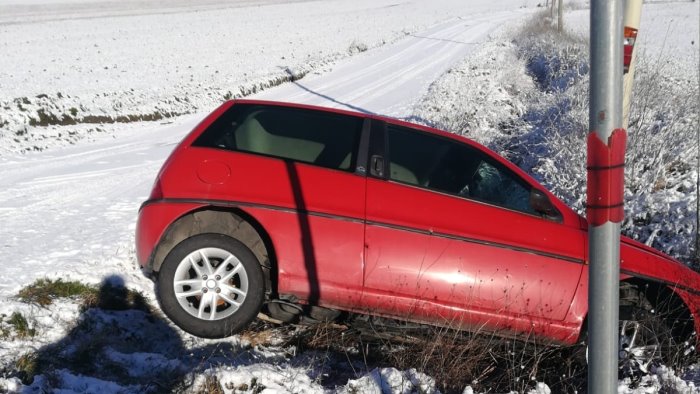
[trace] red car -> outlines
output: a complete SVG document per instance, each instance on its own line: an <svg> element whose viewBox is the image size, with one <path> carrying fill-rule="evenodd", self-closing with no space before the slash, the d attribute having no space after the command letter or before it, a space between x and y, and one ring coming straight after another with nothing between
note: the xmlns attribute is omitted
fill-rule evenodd
<svg viewBox="0 0 700 394"><path fill-rule="evenodd" d="M587 222L516 166L475 142L443 131L378 116L303 105L235 99L222 105L198 125L177 147L161 169L150 197L140 209L136 238L138 260L146 272L157 274L157 290L162 309L181 329L201 337L224 337L244 329L264 307L270 316L287 322L303 312L322 318L333 317L336 311L348 311L468 330L488 330L504 336L533 334L558 343L575 343L580 337L586 322L588 293ZM620 301L624 350L637 342L641 316L653 316L674 335L689 335L699 325L700 277L688 267L655 250L623 236L621 247Z"/></svg>

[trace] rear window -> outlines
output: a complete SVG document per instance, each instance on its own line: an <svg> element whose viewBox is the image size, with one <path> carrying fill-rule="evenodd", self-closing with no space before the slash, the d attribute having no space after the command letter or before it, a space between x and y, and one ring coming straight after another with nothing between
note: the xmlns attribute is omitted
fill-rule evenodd
<svg viewBox="0 0 700 394"><path fill-rule="evenodd" d="M209 147L257 154L312 164L323 167L349 171L354 170L357 150L363 119L358 117L312 110L259 105L236 104L219 118L194 142L193 146Z"/></svg>

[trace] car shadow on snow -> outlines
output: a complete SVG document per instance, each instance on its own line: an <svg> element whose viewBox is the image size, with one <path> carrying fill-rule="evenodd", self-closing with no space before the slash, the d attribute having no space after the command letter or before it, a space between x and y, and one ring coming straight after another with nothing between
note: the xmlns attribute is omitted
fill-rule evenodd
<svg viewBox="0 0 700 394"><path fill-rule="evenodd" d="M278 67L287 74L289 78L289 82L301 89L311 94L340 105L352 110L362 113L367 114L372 114L373 112L357 106L348 103L342 102L332 97L322 93L316 91L311 89L304 85L298 82L305 74L299 75L287 67Z"/></svg>
<svg viewBox="0 0 700 394"><path fill-rule="evenodd" d="M307 87L296 81L292 81L291 83L303 90L309 93L317 96L336 104L338 104L351 110L366 114L373 114L373 112L357 106L348 103L342 102L332 97L313 90Z"/></svg>
<svg viewBox="0 0 700 394"><path fill-rule="evenodd" d="M64 337L23 358L18 374L24 385L20 393L74 392L97 393L165 393L212 388L230 387L239 388L230 379L217 382L218 375L241 369L243 376L252 373L252 380L240 387L256 384L255 373L268 369L307 374L309 381L323 382L324 386L333 387L341 385L367 371L369 367L348 354L306 348L300 345L298 336L316 333L316 329L298 331L298 327L284 326L272 326L262 321L256 321L250 329L232 338L220 340L203 340L188 336L170 324L157 308L150 305L140 293L127 289L122 278L118 276L111 276L104 279L94 297L90 297L83 302L83 310L76 320L75 325ZM294 384L295 379L281 372L274 374L282 386ZM259 381L256 387L262 387Z"/></svg>
<svg viewBox="0 0 700 394"><path fill-rule="evenodd" d="M157 308L152 307L140 293L128 290L120 276L111 276L104 279L95 297L85 300L84 309L78 318L74 327L60 340L43 347L23 362L21 377L25 386L23 393L52 392L63 390L82 392L156 393L177 391L192 384L194 372L203 371L240 352L240 346L233 343L215 343L196 348L188 348L184 346L180 333L168 323Z"/></svg>

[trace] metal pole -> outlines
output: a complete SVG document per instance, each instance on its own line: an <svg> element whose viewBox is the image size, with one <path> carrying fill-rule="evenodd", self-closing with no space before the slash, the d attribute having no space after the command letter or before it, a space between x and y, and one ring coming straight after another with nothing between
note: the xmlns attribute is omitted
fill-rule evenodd
<svg viewBox="0 0 700 394"><path fill-rule="evenodd" d="M550 10L550 18L553 18L554 8L555 8L556 0L552 0Z"/></svg>
<svg viewBox="0 0 700 394"><path fill-rule="evenodd" d="M637 51L634 50L637 34L640 24L642 4L642 0L625 0L625 9L623 23L625 30L625 41L632 40L630 47L631 54L631 58L628 72L624 73L623 92L623 127L628 130L629 124L629 115L630 111L634 77L636 58ZM632 29L634 32L634 38L627 38L627 29ZM627 42L624 44L627 46Z"/></svg>
<svg viewBox="0 0 700 394"><path fill-rule="evenodd" d="M563 0L558 0L558 22L557 29L558 27L558 32L563 32Z"/></svg>
<svg viewBox="0 0 700 394"><path fill-rule="evenodd" d="M592 0L590 22L590 55L591 69L588 150L587 214L589 225L589 313L588 317L589 353L588 392L599 394L617 394L619 304L619 276L620 224L624 216L623 205L625 132L622 128L622 0Z"/></svg>

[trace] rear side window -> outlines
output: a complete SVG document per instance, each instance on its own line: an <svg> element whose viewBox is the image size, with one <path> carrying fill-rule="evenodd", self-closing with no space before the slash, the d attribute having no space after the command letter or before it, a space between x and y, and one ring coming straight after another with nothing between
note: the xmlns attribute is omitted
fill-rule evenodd
<svg viewBox="0 0 700 394"><path fill-rule="evenodd" d="M357 146L359 142L363 118L312 110L271 106L239 104L233 106L219 118L194 142L193 146L210 147L252 153L284 159L308 163L328 168L351 171L355 166Z"/></svg>
<svg viewBox="0 0 700 394"><path fill-rule="evenodd" d="M481 201L515 210L532 214L537 214L529 203L530 186L501 164L473 147L443 138L396 126L388 126L389 158L389 178L392 180Z"/></svg>

